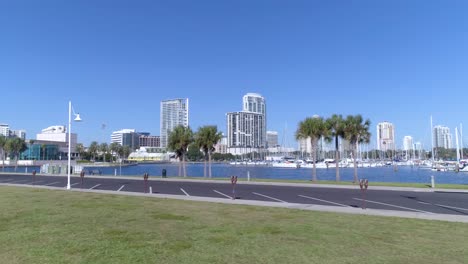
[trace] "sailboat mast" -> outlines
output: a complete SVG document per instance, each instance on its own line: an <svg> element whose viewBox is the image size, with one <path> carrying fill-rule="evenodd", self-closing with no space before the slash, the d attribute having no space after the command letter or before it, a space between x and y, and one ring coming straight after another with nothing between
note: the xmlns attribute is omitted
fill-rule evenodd
<svg viewBox="0 0 468 264"><path fill-rule="evenodd" d="M460 156L462 160L464 158L463 151L463 138L462 129L462 125L460 122L460 148L461 146L460 152L461 156Z"/></svg>
<svg viewBox="0 0 468 264"><path fill-rule="evenodd" d="M431 142L432 158L432 162L434 162L434 140L433 129L433 125L432 114L430 117L431 134Z"/></svg>
<svg viewBox="0 0 468 264"><path fill-rule="evenodd" d="M455 130L456 142L456 148L457 158L457 162L461 161L460 160L459 144L458 133L458 129L456 126Z"/></svg>

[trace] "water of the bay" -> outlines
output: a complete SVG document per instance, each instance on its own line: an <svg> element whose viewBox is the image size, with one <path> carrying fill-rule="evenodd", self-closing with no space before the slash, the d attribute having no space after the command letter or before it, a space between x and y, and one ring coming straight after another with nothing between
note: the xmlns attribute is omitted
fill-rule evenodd
<svg viewBox="0 0 468 264"><path fill-rule="evenodd" d="M438 172L425 168L414 166L400 166L396 169L390 165L386 167L366 168L358 168L358 178L366 178L370 181L381 182L392 182L425 183L430 184L431 176L435 177L437 183L468 184L468 172ZM297 169L287 168L279 168L268 166L248 166L232 165L221 163L214 163L212 166L212 173L213 177L229 177L234 175L240 178L247 178L248 173L252 179L277 179L300 180L310 180L312 176L312 169L301 168ZM86 168L89 169L100 170L102 174L111 175L131 175L142 176L145 172L152 176L161 176L163 168L167 171L167 177L178 176L178 172L179 168L178 164L140 164L132 166L118 167ZM203 163L187 163L187 176L194 177L203 177L204 166ZM320 180L335 180L335 167L328 169L317 169L317 178ZM352 181L354 170L353 168L340 168L341 181Z"/></svg>
<svg viewBox="0 0 468 264"><path fill-rule="evenodd" d="M436 183L459 184L468 184L468 172L441 172L433 171L427 168L413 166L399 166L396 171L391 165L386 167L366 168L358 168L358 178L366 178L371 182L394 182L423 183L430 184L431 176L434 176ZM212 173L213 177L221 177L226 178L234 175L240 178L247 178L248 173L252 179L276 179L299 180L310 180L312 177L312 169L298 168L300 169L286 168L279 168L268 166L249 166L231 165L223 163L212 163ZM172 163L165 164L141 164L130 166L90 167L85 167L85 171L100 171L102 175L142 176L146 172L151 176L161 176L164 168L167 172L167 176L170 177L178 176L179 165ZM204 166L203 163L187 163L187 176L192 177L203 177ZM317 179L335 181L335 168L328 169L317 169ZM352 181L353 177L353 168L340 168L341 181ZM17 167L16 172L23 173L31 173L33 170L40 171L40 167L36 166L30 166L28 167ZM5 167L4 172L14 172L15 167Z"/></svg>

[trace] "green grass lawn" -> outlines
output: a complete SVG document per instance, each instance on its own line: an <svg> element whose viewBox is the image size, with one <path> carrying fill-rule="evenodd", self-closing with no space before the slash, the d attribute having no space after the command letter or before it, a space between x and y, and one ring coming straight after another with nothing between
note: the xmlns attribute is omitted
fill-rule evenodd
<svg viewBox="0 0 468 264"><path fill-rule="evenodd" d="M468 224L421 220L327 213L286 209L221 204L102 194L46 190L3 186L0 191L0 263L243 263L438 263L468 263Z"/></svg>

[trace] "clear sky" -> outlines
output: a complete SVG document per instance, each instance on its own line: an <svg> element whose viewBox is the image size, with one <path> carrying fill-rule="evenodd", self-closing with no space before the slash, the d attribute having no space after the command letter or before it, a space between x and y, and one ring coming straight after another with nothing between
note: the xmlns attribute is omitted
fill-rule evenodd
<svg viewBox="0 0 468 264"><path fill-rule="evenodd" d="M30 139L47 126L68 124L68 100L72 101L75 111L81 113L84 122L73 124L73 132L79 133L79 140L87 145L92 141L109 141L111 132L124 128L133 128L159 136L160 100L189 97L190 103L190 125L194 130L203 125L217 125L220 130L226 131L225 112L241 110L243 94L256 91L266 97L268 130L276 130L293 147L293 136L299 121L315 114L326 117L334 113L346 115L358 113L371 120L374 147L377 122L390 121L396 126L397 146L401 146L403 136L412 135L416 141L422 141L427 149L430 145L430 115L434 117L434 123L449 126L454 134L454 127L464 122L468 136L468 1L352 1L240 0L232 1L206 0L136 1L98 0L62 1L7 0L0 2L0 88L1 99L0 123L8 123L12 129L26 129Z"/></svg>

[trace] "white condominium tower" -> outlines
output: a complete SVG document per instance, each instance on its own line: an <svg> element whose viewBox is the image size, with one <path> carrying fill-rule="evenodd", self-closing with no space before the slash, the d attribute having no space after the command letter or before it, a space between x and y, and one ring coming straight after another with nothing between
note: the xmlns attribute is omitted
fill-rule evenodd
<svg viewBox="0 0 468 264"><path fill-rule="evenodd" d="M270 148L277 147L279 145L278 142L278 132L276 131L267 131L266 133L267 147Z"/></svg>
<svg viewBox="0 0 468 264"><path fill-rule="evenodd" d="M394 126L392 123L388 122L384 122L378 123L377 128L377 149L382 151L393 150L395 149L395 131Z"/></svg>
<svg viewBox="0 0 468 264"><path fill-rule="evenodd" d="M443 148L448 149L452 148L452 136L450 132L450 128L449 128L445 126L438 125L433 128L433 139L434 147L437 148Z"/></svg>
<svg viewBox="0 0 468 264"><path fill-rule="evenodd" d="M168 138L170 134L174 128L180 125L188 127L189 123L189 102L188 97L184 99L174 99L161 101L160 110L160 127L161 147L166 148L167 146Z"/></svg>
<svg viewBox="0 0 468 264"><path fill-rule="evenodd" d="M408 150L412 150L413 148L413 138L410 136L405 136L403 139L403 150L408 151Z"/></svg>
<svg viewBox="0 0 468 264"><path fill-rule="evenodd" d="M254 93L247 93L247 94L243 96L243 111L246 112L251 112L266 115L266 109L265 100L260 94Z"/></svg>
<svg viewBox="0 0 468 264"><path fill-rule="evenodd" d="M227 113L227 144L228 152L234 154L238 154L256 152L260 152L267 147L266 136L266 106L265 99L260 94L254 93L248 93L243 98L243 110L238 112L233 112Z"/></svg>
<svg viewBox="0 0 468 264"><path fill-rule="evenodd" d="M10 133L10 129L8 124L0 124L0 135L2 135L6 137L9 137Z"/></svg>

